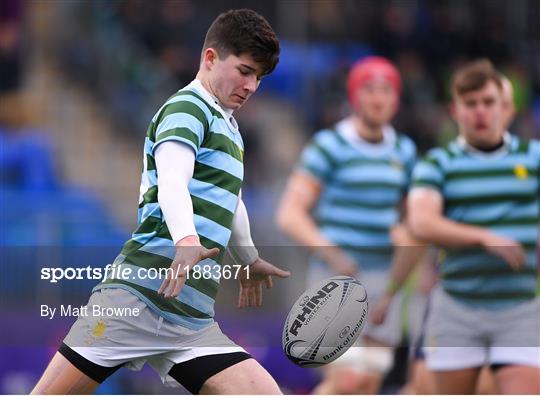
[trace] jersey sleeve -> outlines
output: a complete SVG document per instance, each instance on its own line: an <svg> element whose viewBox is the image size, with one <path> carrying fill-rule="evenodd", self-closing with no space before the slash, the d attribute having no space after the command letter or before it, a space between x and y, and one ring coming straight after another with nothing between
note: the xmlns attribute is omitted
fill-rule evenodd
<svg viewBox="0 0 540 396"><path fill-rule="evenodd" d="M538 193L540 194L540 140L531 140L530 143L530 149L532 153L536 166L535 173L536 171Z"/></svg>
<svg viewBox="0 0 540 396"><path fill-rule="evenodd" d="M412 174L411 188L423 187L432 188L442 193L445 178L443 169L439 159L435 152L430 152L421 160L415 165Z"/></svg>
<svg viewBox="0 0 540 396"><path fill-rule="evenodd" d="M188 145L197 154L204 139L205 133L209 128L209 123L207 115L201 107L194 103L186 100L167 104L160 115L156 128L155 137L155 142L153 148L154 152L159 144L166 141L177 141Z"/></svg>
<svg viewBox="0 0 540 396"><path fill-rule="evenodd" d="M412 179L412 175L413 171L418 159L417 156L417 150L416 145L411 139L406 136L400 136L401 144L401 149L402 161L403 161L406 180L406 190L408 190L411 185Z"/></svg>
<svg viewBox="0 0 540 396"><path fill-rule="evenodd" d="M324 183L329 180L335 163L332 154L328 148L332 145L324 144L331 132L324 131L316 134L304 149L301 155L297 168L310 174Z"/></svg>

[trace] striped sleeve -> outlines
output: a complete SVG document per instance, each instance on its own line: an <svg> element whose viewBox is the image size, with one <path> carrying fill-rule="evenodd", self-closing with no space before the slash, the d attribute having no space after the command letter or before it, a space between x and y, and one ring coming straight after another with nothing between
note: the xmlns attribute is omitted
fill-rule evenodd
<svg viewBox="0 0 540 396"><path fill-rule="evenodd" d="M437 155L437 152L431 151L414 167L412 175L412 182L411 184L412 188L419 187L429 187L441 191L444 183L444 174L443 169Z"/></svg>
<svg viewBox="0 0 540 396"><path fill-rule="evenodd" d="M540 195L540 140L531 140L530 143L530 149L532 152L533 158L535 159L536 169L538 187L538 191Z"/></svg>
<svg viewBox="0 0 540 396"><path fill-rule="evenodd" d="M325 141L330 140L336 140L330 135L335 132L325 131L321 131L316 134L308 145L304 149L301 156L298 168L308 172L322 182L328 181L331 175L335 162L329 148L334 146Z"/></svg>
<svg viewBox="0 0 540 396"><path fill-rule="evenodd" d="M199 150L205 136L205 131L209 130L209 123L207 115L204 109L192 102L187 100L181 100L166 105L161 114L156 127L155 142L153 149L154 153L159 144L163 142L172 140L181 142L186 144L192 148L196 155Z"/></svg>
<svg viewBox="0 0 540 396"><path fill-rule="evenodd" d="M401 145L401 151L402 153L406 176L406 189L408 189L411 184L413 170L416 164L417 160L417 149L415 143L411 139L404 135L400 135Z"/></svg>

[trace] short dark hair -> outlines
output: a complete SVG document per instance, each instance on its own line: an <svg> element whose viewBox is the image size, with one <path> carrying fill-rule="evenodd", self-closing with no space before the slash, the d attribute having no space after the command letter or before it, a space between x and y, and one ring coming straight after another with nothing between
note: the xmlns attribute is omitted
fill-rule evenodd
<svg viewBox="0 0 540 396"><path fill-rule="evenodd" d="M502 89L502 83L500 74L493 65L489 59L480 59L475 61L468 63L457 69L452 78L452 94L454 98L479 89L483 88L489 81L493 81L499 89Z"/></svg>
<svg viewBox="0 0 540 396"><path fill-rule="evenodd" d="M213 48L217 51L220 58L225 58L231 54L238 56L245 54L249 54L258 63L263 67L263 75L270 74L275 68L279 60L280 47L278 38L266 19L254 11L249 9L238 9L236 10L230 10L219 15L211 25L207 32L203 47L203 51L209 48Z"/></svg>

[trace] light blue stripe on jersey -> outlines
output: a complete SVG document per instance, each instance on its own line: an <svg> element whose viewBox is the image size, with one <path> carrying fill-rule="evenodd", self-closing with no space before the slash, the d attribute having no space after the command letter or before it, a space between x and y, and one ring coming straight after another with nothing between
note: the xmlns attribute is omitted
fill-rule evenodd
<svg viewBox="0 0 540 396"><path fill-rule="evenodd" d="M191 179L188 185L188 189L191 195L213 202L219 202L221 206L230 212L235 213L238 200L237 196L230 192L215 185L195 179Z"/></svg>
<svg viewBox="0 0 540 396"><path fill-rule="evenodd" d="M523 243L529 244L534 243L538 243L538 225L532 224L526 225L493 225L486 227L490 229L494 232L500 235L505 236Z"/></svg>
<svg viewBox="0 0 540 396"><path fill-rule="evenodd" d="M316 214L317 218L328 220L330 219L347 223L368 226L379 227L382 229L390 227L397 223L399 219L399 215L395 209L371 210L363 210L356 208L335 206L330 203L322 203L320 207L316 209Z"/></svg>
<svg viewBox="0 0 540 396"><path fill-rule="evenodd" d="M445 169L448 173L455 172L480 171L494 171L508 169L512 169L515 164L518 163L531 166L536 166L531 162L531 158L527 154L517 153L513 153L509 156L480 160L474 157L462 157L452 158L448 160L448 163Z"/></svg>
<svg viewBox="0 0 540 396"><path fill-rule="evenodd" d="M343 200L360 203L387 205L388 207L395 208L396 202L400 202L404 192L394 188L370 188L368 189L360 187L349 187L332 185L328 185L323 193L326 201L331 202L335 200Z"/></svg>
<svg viewBox="0 0 540 396"><path fill-rule="evenodd" d="M213 316L214 312L213 308L214 300L208 296L185 284L182 288L180 294L176 298L177 300L194 308L201 312L210 316ZM155 291L159 289L165 277L165 273L160 277L158 271L146 272L146 269L128 264L122 264L122 269L126 268L130 268L132 276L130 282L142 287Z"/></svg>
<svg viewBox="0 0 540 396"><path fill-rule="evenodd" d="M460 221L468 223L473 223L499 220L504 215L505 219L510 220L514 219L539 217L540 209L534 202L527 205L516 205L512 202L507 202L494 206L487 206L483 203L467 205L467 208L455 208L455 214L451 217L458 218L459 216Z"/></svg>
<svg viewBox="0 0 540 396"><path fill-rule="evenodd" d="M385 166L381 165L364 165L362 166L353 166L340 170L338 177L339 182L357 182L359 179L358 170L361 169L363 173L361 179L362 182L370 183L377 182L395 184L396 188L400 188L403 184L405 180L405 176L404 173L397 170L393 171L388 169L388 165Z"/></svg>
<svg viewBox="0 0 540 396"><path fill-rule="evenodd" d="M157 181L156 170L146 170L143 175L144 178L145 176L150 184L151 185L157 185Z"/></svg>
<svg viewBox="0 0 540 396"><path fill-rule="evenodd" d="M464 273L499 271L507 271L509 275L514 273L508 264L502 258L491 255L478 247L473 249L455 250L447 250L448 257L440 271L443 277L450 276L448 277L458 276ZM526 257L525 268L536 268L535 253L533 248L526 251ZM464 251L468 254L463 254Z"/></svg>
<svg viewBox="0 0 540 396"><path fill-rule="evenodd" d="M342 227L327 226L321 226L320 230L323 235L334 242L341 245L348 245L356 247L387 247L392 244L388 235L384 235L367 232L355 231Z"/></svg>
<svg viewBox="0 0 540 396"><path fill-rule="evenodd" d="M517 193L530 194L530 191L534 186L537 181L532 177L525 180L521 180L515 177L490 177L488 180L482 180L476 177L471 183L471 180L452 180L445 183L445 195L448 199L472 197L485 196L490 196L494 194L499 194L504 193L504 190ZM503 191L500 186L505 186Z"/></svg>
<svg viewBox="0 0 540 396"><path fill-rule="evenodd" d="M144 153L147 154L151 154L153 150L154 141L153 143L148 136L145 137L144 146Z"/></svg>
<svg viewBox="0 0 540 396"><path fill-rule="evenodd" d="M147 233L133 234L132 236L132 240L136 242L141 244L145 244L146 242L157 234L157 231L152 231L154 232Z"/></svg>
<svg viewBox="0 0 540 396"><path fill-rule="evenodd" d="M154 237L143 246L139 248L139 250L159 255L173 260L176 254L176 249L172 240L158 237Z"/></svg>
<svg viewBox="0 0 540 396"><path fill-rule="evenodd" d="M153 217L161 218L161 211L160 207L158 203L147 203L143 208L139 208L138 210L139 218L139 223L143 222L144 220L150 216L155 216Z"/></svg>
<svg viewBox="0 0 540 396"><path fill-rule="evenodd" d="M230 155L224 152L217 150L210 149L202 147L199 150L196 160L199 162L212 167L218 169L222 170L234 176L239 179L243 180L243 164L239 161Z"/></svg>
<svg viewBox="0 0 540 396"><path fill-rule="evenodd" d="M496 293L502 290L506 292L518 292L535 287L536 281L533 277L532 279L529 274L520 274L518 273L511 276L513 282L508 282L508 275L496 276L492 277L487 283L485 278L478 277L462 279L446 279L445 284L456 292L467 292L471 290L476 290L481 291L484 293Z"/></svg>
<svg viewBox="0 0 540 396"><path fill-rule="evenodd" d="M180 101L193 103L194 104L204 113L207 120L211 120L214 116L211 112L207 104L206 104L198 98L196 96L190 95L179 95L179 96L172 98L177 100L169 102L172 103L170 104L175 103ZM214 121L214 122L218 120L218 118L217 117ZM188 90L184 91L187 92ZM198 95L197 93L194 94Z"/></svg>
<svg viewBox="0 0 540 396"><path fill-rule="evenodd" d="M191 131L197 136L198 140L198 146L200 147L204 138L204 125L195 117L190 114L184 113L174 113L166 116L159 124L157 128L155 138L157 143L160 139L160 134L176 128L187 128Z"/></svg>
<svg viewBox="0 0 540 396"><path fill-rule="evenodd" d="M149 299L135 289L123 284L105 284L101 283L93 289L98 290L104 288L116 288L123 289L135 295L152 309L165 319L175 324L181 325L193 330L200 330L210 325L214 322L213 318L204 319L175 314L168 312L162 310Z"/></svg>
<svg viewBox="0 0 540 396"><path fill-rule="evenodd" d="M243 142L238 133L231 132L228 124L226 120L220 118L216 118L210 128L211 132L225 136L232 140L242 150L244 149Z"/></svg>
<svg viewBox="0 0 540 396"><path fill-rule="evenodd" d="M158 203L147 203L143 208L139 208L138 211L140 222L144 221L146 219L151 216L159 218L161 218L161 210Z"/></svg>
<svg viewBox="0 0 540 396"><path fill-rule="evenodd" d="M329 171L330 167L329 163L323 155L315 147L309 147L304 150L302 157L302 161L305 165L310 167L309 168L313 169L321 174L325 174Z"/></svg>
<svg viewBox="0 0 540 396"><path fill-rule="evenodd" d="M211 220L201 216L194 214L194 220L195 226L197 233L225 247L227 246L231 234L230 230Z"/></svg>

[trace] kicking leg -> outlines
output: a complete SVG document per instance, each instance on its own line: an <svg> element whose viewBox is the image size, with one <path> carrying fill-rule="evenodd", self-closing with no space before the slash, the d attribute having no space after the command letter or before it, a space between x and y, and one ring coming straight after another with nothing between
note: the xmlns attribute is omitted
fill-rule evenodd
<svg viewBox="0 0 540 396"><path fill-rule="evenodd" d="M205 381L200 391L200 394L282 394L276 382L264 368L255 360L251 358L252 359L247 359L228 367L209 378Z"/></svg>
<svg viewBox="0 0 540 396"><path fill-rule="evenodd" d="M90 378L77 368L61 354L57 352L51 361L37 384L30 394L89 394L93 393L99 385L99 383Z"/></svg>

